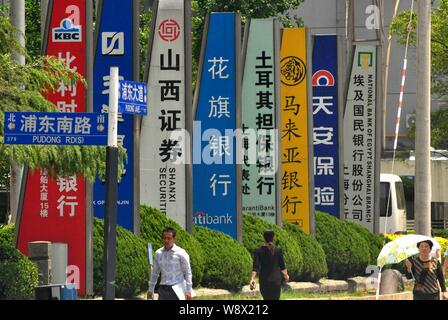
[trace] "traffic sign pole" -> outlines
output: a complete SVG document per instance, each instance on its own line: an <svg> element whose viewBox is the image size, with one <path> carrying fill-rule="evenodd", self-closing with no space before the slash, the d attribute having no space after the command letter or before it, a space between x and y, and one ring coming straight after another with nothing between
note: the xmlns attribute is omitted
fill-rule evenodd
<svg viewBox="0 0 448 320"><path fill-rule="evenodd" d="M117 215L118 181L118 157L117 134L118 125L117 121L118 113L118 67L110 67L110 74L109 107L108 119L109 123L108 132L108 142L106 158L106 200L104 228L104 269L105 283L103 300L114 300L115 296L116 253L116 237Z"/></svg>

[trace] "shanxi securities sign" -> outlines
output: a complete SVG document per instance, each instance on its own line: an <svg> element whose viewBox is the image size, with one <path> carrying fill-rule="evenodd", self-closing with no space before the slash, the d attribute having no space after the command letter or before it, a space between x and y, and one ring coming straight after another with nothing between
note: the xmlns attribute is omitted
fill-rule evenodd
<svg viewBox="0 0 448 320"><path fill-rule="evenodd" d="M186 79L185 39L186 33L184 19L185 4L183 0L160 1L153 16L156 20L150 56L150 65L148 81L148 99L151 116L143 117L141 132L141 150L140 154L141 174L140 186L141 194L141 203L157 208L186 229L186 172L184 159L188 159L187 154L188 143L183 135L186 125L186 112L192 112L186 109L186 82L191 80L191 78Z"/></svg>
<svg viewBox="0 0 448 320"><path fill-rule="evenodd" d="M86 291L86 187L84 178L75 176L63 177L52 176L50 171L38 169L29 173L26 180L26 186L18 234L18 249L25 254L28 254L28 243L34 241L41 241L60 242L68 244L68 264L75 274L74 281L77 285L79 294L84 295ZM92 24L86 22L86 0L72 0L68 1L52 1L49 6L52 10L47 16L50 22L46 31L47 43L46 54L57 58L62 61L70 70L75 71L86 77L86 26ZM54 103L61 112L86 112L86 91L82 83L65 83L61 80L55 91L48 96L48 100ZM68 273L68 278L72 277Z"/></svg>

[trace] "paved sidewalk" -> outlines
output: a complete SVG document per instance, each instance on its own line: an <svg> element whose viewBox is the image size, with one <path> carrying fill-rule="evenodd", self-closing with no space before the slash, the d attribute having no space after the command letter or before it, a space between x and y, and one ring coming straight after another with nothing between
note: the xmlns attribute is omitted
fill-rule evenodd
<svg viewBox="0 0 448 320"><path fill-rule="evenodd" d="M356 277L354 278L347 279L347 281L341 280L321 279L318 283L306 282L290 282L285 285L285 290L290 290L307 294L317 295L322 294L338 294L334 297L310 298L296 299L299 300L304 300L308 299L317 300L376 300L376 295L360 296L355 297L351 296L344 297L340 295L344 293L350 294L358 292L368 293L369 279L366 277ZM194 290L196 295L193 299L200 297L206 297L218 300L230 296L236 292L220 289L200 288ZM380 295L379 300L412 300L412 292L408 291L391 294ZM248 297L260 296L259 287L251 291L248 285L242 288L242 290L235 293ZM407 279L403 278L405 289L409 288L410 283ZM146 292L137 297L137 299L146 299ZM157 294L155 294L155 299L157 299Z"/></svg>

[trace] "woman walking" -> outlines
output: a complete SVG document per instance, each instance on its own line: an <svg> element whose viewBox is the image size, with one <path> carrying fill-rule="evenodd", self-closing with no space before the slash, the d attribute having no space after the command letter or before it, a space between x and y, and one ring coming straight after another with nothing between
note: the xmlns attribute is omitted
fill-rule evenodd
<svg viewBox="0 0 448 320"><path fill-rule="evenodd" d="M259 275L260 291L264 300L279 300L280 298L282 277L285 282L289 281L289 276L285 266L283 254L281 248L275 246L274 241L275 233L271 230L266 230L264 233L265 244L254 251L254 257L252 277L250 284L251 290L255 289L255 278L258 273Z"/></svg>
<svg viewBox="0 0 448 320"><path fill-rule="evenodd" d="M418 242L417 246L419 250L419 254L405 261L407 270L406 275L408 279L415 278L415 283L413 291L414 300L440 300L440 290L443 294L443 299L448 299L448 293L446 292L445 279L442 271L442 267L437 258L431 256L431 250L433 246L433 242L429 240Z"/></svg>

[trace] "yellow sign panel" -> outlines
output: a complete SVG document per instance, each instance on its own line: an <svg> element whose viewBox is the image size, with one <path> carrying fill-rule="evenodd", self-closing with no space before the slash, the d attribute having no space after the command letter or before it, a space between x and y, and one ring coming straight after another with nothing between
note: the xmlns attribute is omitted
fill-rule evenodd
<svg viewBox="0 0 448 320"><path fill-rule="evenodd" d="M298 225L305 233L310 234L309 166L308 128L307 91L306 40L305 28L283 29L280 59L281 99L281 118L282 125L281 129L282 169L282 211L283 219Z"/></svg>

